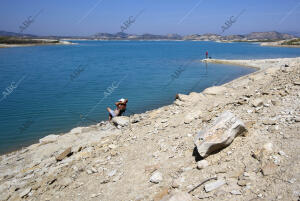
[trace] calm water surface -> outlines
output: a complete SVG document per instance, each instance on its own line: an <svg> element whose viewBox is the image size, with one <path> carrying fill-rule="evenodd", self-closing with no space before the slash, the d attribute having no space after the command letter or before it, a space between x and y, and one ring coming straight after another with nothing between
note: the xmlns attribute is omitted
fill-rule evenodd
<svg viewBox="0 0 300 201"><path fill-rule="evenodd" d="M250 59L288 57L300 56L300 48L261 47L257 44L239 43L193 42L149 41L76 41L79 45L67 46L45 46L10 48L0 48L0 154L28 145L49 134L66 132L79 125L83 115L88 115L83 125L89 125L107 119L106 106L114 107L114 102L123 97L129 99L128 108L125 115L144 112L173 102L176 93L188 93L192 91L200 92L211 85L220 85L231 80L254 71L254 69L226 65L204 64L198 61L203 58L207 50L212 58L233 59Z"/></svg>

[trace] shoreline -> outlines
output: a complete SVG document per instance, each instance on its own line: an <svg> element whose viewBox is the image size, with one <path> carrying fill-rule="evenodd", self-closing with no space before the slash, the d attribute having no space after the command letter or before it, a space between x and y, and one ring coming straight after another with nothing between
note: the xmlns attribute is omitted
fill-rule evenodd
<svg viewBox="0 0 300 201"><path fill-rule="evenodd" d="M257 71L251 73L237 78L221 85L219 86L225 86L233 82L235 82L251 75L254 75L270 67L260 65L265 63L265 61L269 61L274 62L282 61L291 59L292 58L278 58L274 59L261 59L241 60L235 60L229 59L231 60L223 59L203 59L199 61L204 62L210 63L238 66L257 69ZM78 128L87 128L97 126L104 123L105 124L109 124L111 123L107 120L108 121L102 121L97 124L92 124L86 127L76 127L72 128L69 132L65 133L55 133L47 135L44 138L51 135L55 135L62 136ZM40 139L36 140L34 140L34 142L27 146L21 147L14 149L13 150L6 153L0 154L0 157L4 155L12 154L27 148L33 145L38 144ZM135 114L136 115L142 115L146 113L161 109L162 108L171 105L166 105L161 107L150 110L148 110L143 113ZM204 91L209 88L214 87L214 85L203 90ZM295 57L295 58L292 59L296 59L298 58L300 61L300 57ZM188 93L197 93L199 92L194 92L192 91ZM128 117L133 116L135 115L131 115Z"/></svg>
<svg viewBox="0 0 300 201"><path fill-rule="evenodd" d="M274 108L279 111L284 111L281 106L292 107L297 91L299 75L296 73L300 66L300 57L290 58L243 60L230 60L208 59L202 60L202 62L247 66L259 70L231 81L220 86L212 86L199 93L192 92L188 95L179 94L179 98L172 104L142 113L127 117L128 124L117 128L106 121L86 127L78 127L62 135L47 135L37 143L19 150L0 156L0 184L5 187L0 190L0 194L5 191L8 199L14 200L23 197L33 197L38 200L48 198L52 200L60 200L55 195L57 191L68 200L72 199L71 194L77 195L79 190L84 197L94 195L94 189L101 190L101 196L107 200L111 197L111 188L115 192L114 196L120 198L134 199L134 195L126 193L133 185L137 194L142 193L143 197L148 196L148 200L161 190L158 185L146 183L149 174L145 174L147 168L158 169L165 175L161 185L168 186L172 180L168 175L173 175L172 171L177 172L179 167L185 179L177 188L186 192L191 184L197 184L199 178L216 174L220 177L225 177L228 181L226 187L232 187L231 181L224 171L219 171L220 168L230 172L230 168L222 167L228 163L230 167L238 167L254 177L255 185L259 185L265 177L260 175L260 171L256 172L252 166L257 164L250 154L264 142L272 139L275 147L278 141L294 146L293 140L296 144L297 139L283 138L276 127L285 128L285 124L272 122L262 123L267 118L274 119L272 112ZM230 109L239 114L248 126L248 134L244 137L236 139L233 144L220 153L213 155L207 159L212 167L202 170L196 170L194 159L191 155L193 148L193 136L206 125L224 109ZM265 101L261 107L253 108L250 103L258 98L264 97ZM249 192L244 187L236 187L248 198L254 194ZM291 159L295 160L293 152L289 152L288 146L281 146ZM84 183L88 183L93 180L94 188L86 188ZM208 194L197 189L197 196ZM268 129L273 129L272 135L268 135ZM244 166L236 161L244 160ZM278 83L273 80L276 79L284 79ZM196 174L199 177L196 182L194 179ZM236 179L240 175L229 177ZM216 197L212 192L209 196ZM62 160L56 159L63 156ZM270 89L266 89L275 83ZM132 185L126 185L129 181ZM293 195L287 194L288 198ZM82 171L78 170L84 166ZM73 179L75 172L77 176ZM292 135L286 130L287 134ZM242 143L246 139L246 143Z"/></svg>
<svg viewBox="0 0 300 201"><path fill-rule="evenodd" d="M230 60L210 59L202 59L201 62L207 62L219 64L227 64L236 66L240 66L249 68L253 68L259 70L261 70L261 68L256 66L251 66L244 64L245 65L236 63L243 60ZM102 121L97 124L92 124L88 126L84 127L75 127L65 133L52 133L48 135L44 136L44 138L51 135L55 135L62 136L66 134L71 132L73 130L79 128L87 128L97 126L103 123L104 122L104 124L112 124L107 120L105 121ZM36 140L34 140L33 143L29 143L29 145L17 148L5 153L0 153L0 157L4 155L12 154L16 152L21 151L33 145L38 144L40 139ZM132 115L128 115L131 116L138 115L142 115L145 113L151 112L162 108L168 106L173 105L171 104L167 105L165 105L160 107L145 111L145 112ZM255 71L255 72L242 76L223 84L224 85L225 85L239 79L244 77L255 73L259 71ZM188 93L197 93L199 92L195 92L191 91ZM41 45L37 45L35 46L39 46ZM204 88L203 92L205 90ZM1 45L0 47L1 49Z"/></svg>

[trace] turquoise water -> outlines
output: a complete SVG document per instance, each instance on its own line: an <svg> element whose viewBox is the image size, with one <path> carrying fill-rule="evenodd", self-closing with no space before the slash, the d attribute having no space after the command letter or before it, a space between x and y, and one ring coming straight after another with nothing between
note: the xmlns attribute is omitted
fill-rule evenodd
<svg viewBox="0 0 300 201"><path fill-rule="evenodd" d="M200 92L209 86L222 84L240 76L253 72L253 69L225 65L205 64L197 61L205 56L207 50L212 58L237 59L291 57L300 56L300 48L261 47L255 44L239 43L193 42L159 41L155 42L145 41L76 41L79 45L67 46L45 46L10 48L0 48L0 154L28 145L49 134L66 132L79 125L87 125L107 119L106 106L113 107L114 102L123 97L129 99L128 108L125 115L142 112L172 103L176 93L188 93L192 91ZM87 115L83 122L82 115Z"/></svg>

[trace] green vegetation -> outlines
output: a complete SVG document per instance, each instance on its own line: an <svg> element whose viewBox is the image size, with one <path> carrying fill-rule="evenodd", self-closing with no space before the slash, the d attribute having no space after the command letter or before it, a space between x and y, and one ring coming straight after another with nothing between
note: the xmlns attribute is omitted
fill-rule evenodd
<svg viewBox="0 0 300 201"><path fill-rule="evenodd" d="M18 44L52 44L59 43L59 41L57 40L48 41L46 40L32 39L24 38L14 37L0 36L0 44L11 44L9 45Z"/></svg>
<svg viewBox="0 0 300 201"><path fill-rule="evenodd" d="M283 42L283 43L280 44L283 45L300 45L300 38L296 39L295 39Z"/></svg>

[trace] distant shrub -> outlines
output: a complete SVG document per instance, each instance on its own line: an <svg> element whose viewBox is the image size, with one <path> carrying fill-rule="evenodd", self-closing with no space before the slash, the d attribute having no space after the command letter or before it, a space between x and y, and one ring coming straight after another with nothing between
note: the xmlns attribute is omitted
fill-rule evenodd
<svg viewBox="0 0 300 201"><path fill-rule="evenodd" d="M283 45L300 45L300 38L296 39L295 39L283 42L283 43L280 44Z"/></svg>
<svg viewBox="0 0 300 201"><path fill-rule="evenodd" d="M49 41L41 40L37 40L21 38L14 37L0 36L0 43L3 44L54 44L59 42L59 40Z"/></svg>

